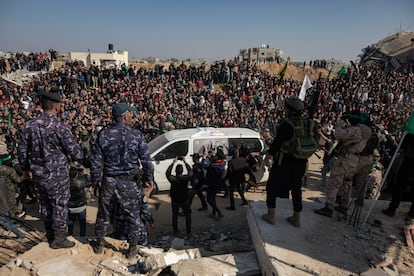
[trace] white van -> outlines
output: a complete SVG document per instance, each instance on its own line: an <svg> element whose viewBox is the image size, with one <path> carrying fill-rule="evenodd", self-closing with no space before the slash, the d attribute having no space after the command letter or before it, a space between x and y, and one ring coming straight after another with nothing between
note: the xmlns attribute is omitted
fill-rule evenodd
<svg viewBox="0 0 414 276"><path fill-rule="evenodd" d="M204 151L211 151L215 152L217 148L221 146L228 161L232 158L228 154L234 149L240 149L241 146L248 147L251 152L259 153L263 153L265 149L265 143L261 138L259 133L253 130L245 128L214 128L206 127L204 128L197 128L173 130L165 133L157 137L148 143L150 153L154 168L154 178L156 185L156 190L163 191L170 189L170 184L165 175L167 169L176 157L182 156L191 165L193 164L191 155L198 152L202 157ZM268 169L255 172L257 184L267 181L268 175Z"/></svg>

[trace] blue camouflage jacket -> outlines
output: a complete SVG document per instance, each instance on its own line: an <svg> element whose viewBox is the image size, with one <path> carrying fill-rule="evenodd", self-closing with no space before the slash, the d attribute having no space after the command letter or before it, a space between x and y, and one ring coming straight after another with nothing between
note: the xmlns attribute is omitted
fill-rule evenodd
<svg viewBox="0 0 414 276"><path fill-rule="evenodd" d="M92 149L91 158L91 175L92 185L95 186L101 181L101 174L108 176L127 175L133 176L137 175L142 164L143 174L143 181L153 181L153 171L148 146L142 133L137 129L132 128L121 122L117 122L100 131Z"/></svg>
<svg viewBox="0 0 414 276"><path fill-rule="evenodd" d="M29 170L31 168L33 176L45 177L62 169L69 171L68 156L77 161L83 163L84 153L71 132L69 126L64 123L57 120L56 116L44 113L37 118L29 121L25 123L18 133L19 139L17 151L19 162L23 171Z"/></svg>

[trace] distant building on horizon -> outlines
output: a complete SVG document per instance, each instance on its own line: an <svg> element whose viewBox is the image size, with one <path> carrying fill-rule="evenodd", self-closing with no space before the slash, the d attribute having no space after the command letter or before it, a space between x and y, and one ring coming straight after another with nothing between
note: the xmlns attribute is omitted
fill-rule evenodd
<svg viewBox="0 0 414 276"><path fill-rule="evenodd" d="M283 51L278 49L272 48L271 48L266 44L262 44L261 47L250 48L245 51L244 50L240 50L241 54L244 59L247 59L252 62L270 62L281 61L283 53Z"/></svg>
<svg viewBox="0 0 414 276"><path fill-rule="evenodd" d="M97 53L89 51L87 52L69 52L69 60L76 61L74 60L82 61L86 67L90 67L91 65L107 67L121 67L122 64L128 65L129 62L128 51L122 50L113 50L113 44L109 44L107 53Z"/></svg>

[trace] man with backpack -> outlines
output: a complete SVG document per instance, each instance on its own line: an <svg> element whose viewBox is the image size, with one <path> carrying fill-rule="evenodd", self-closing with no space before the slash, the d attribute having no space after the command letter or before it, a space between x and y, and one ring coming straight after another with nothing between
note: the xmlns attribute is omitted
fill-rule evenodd
<svg viewBox="0 0 414 276"><path fill-rule="evenodd" d="M307 164L307 159L317 150L316 135L316 122L311 119L302 117L302 113L304 109L304 104L299 98L293 97L285 99L285 107L287 119L280 124L276 132L277 133L267 153L264 161L262 167L266 164L270 157L273 157L273 164L271 168L269 178L266 187L267 195L266 202L268 210L267 214L262 215L263 219L270 224L275 224L275 217L276 197L288 198L291 191L294 214L286 219L294 226L300 228L300 213L302 209L302 179L305 173Z"/></svg>
<svg viewBox="0 0 414 276"><path fill-rule="evenodd" d="M226 207L227 210L236 210L235 205L234 195L234 191L237 190L242 200L242 206L249 204L244 195L244 190L242 187L242 183L245 179L245 174L249 175L250 178L254 178L254 175L247 162L245 158L239 156L239 149L234 149L232 153L232 159L228 162L228 166L226 178L228 179L230 185L229 192L230 206Z"/></svg>

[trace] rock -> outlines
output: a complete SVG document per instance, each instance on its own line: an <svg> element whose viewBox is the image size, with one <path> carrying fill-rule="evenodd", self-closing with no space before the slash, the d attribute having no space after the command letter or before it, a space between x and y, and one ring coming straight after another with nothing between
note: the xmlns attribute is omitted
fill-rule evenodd
<svg viewBox="0 0 414 276"><path fill-rule="evenodd" d="M174 238L171 244L171 247L178 250L184 249L185 241L184 239L176 238Z"/></svg>
<svg viewBox="0 0 414 276"><path fill-rule="evenodd" d="M226 240L228 238L225 234L221 233L220 232L220 236L219 240L222 241Z"/></svg>
<svg viewBox="0 0 414 276"><path fill-rule="evenodd" d="M163 253L164 251L164 250L160 248L150 247L143 247L139 248L139 254L145 257L146 257Z"/></svg>
<svg viewBox="0 0 414 276"><path fill-rule="evenodd" d="M20 267L23 263L23 260L19 258L16 258L14 262L14 263L16 267Z"/></svg>
<svg viewBox="0 0 414 276"><path fill-rule="evenodd" d="M198 258L193 260L184 260L172 265L171 266L171 271L176 275L221 275L219 276L228 275L261 275L260 269L255 252L251 250L251 252L231 254L221 255L214 255L216 256Z"/></svg>
<svg viewBox="0 0 414 276"><path fill-rule="evenodd" d="M151 271L169 266L169 265L174 264L180 261L181 260L187 260L191 259L200 258L201 256L199 249L187 249L185 250L171 251L164 253L148 257L145 261L146 265Z"/></svg>
<svg viewBox="0 0 414 276"><path fill-rule="evenodd" d="M27 270L31 271L29 270L31 270L33 266L31 262L27 260L24 260L21 266Z"/></svg>

